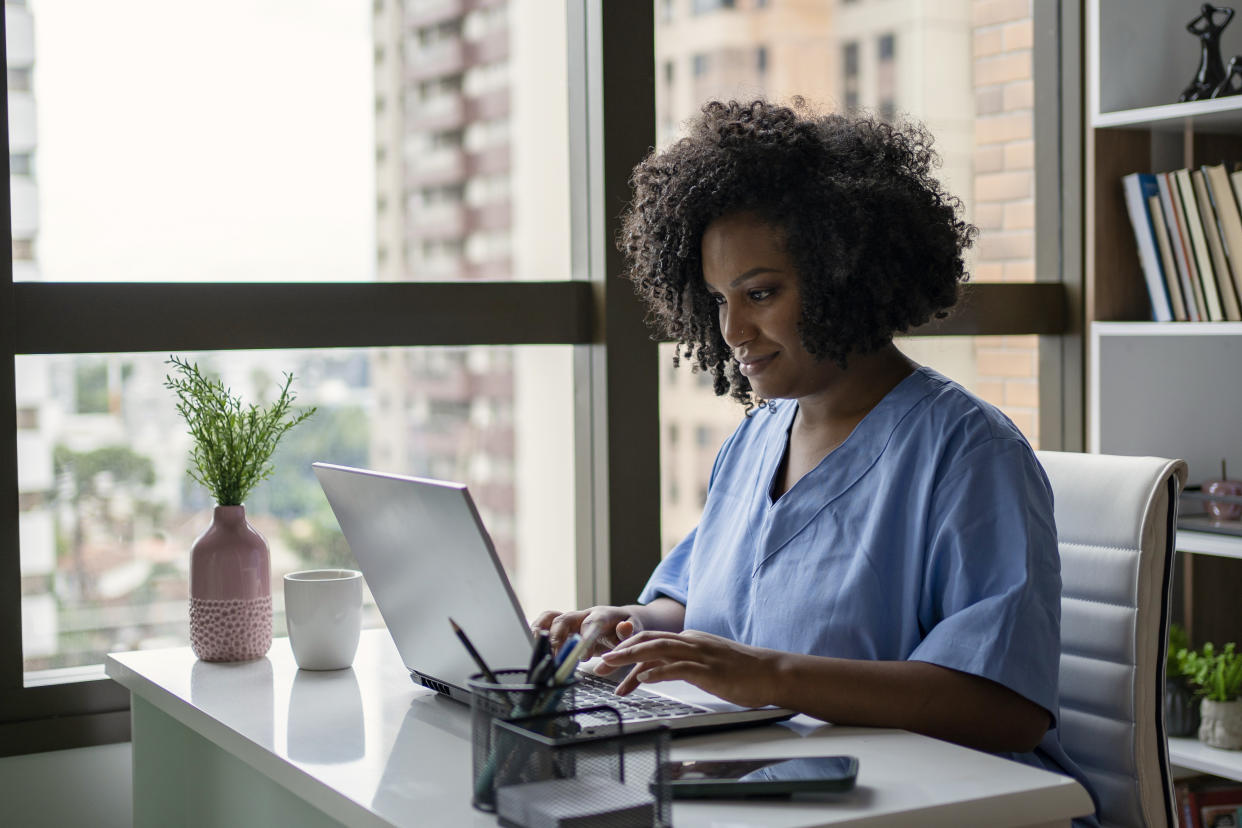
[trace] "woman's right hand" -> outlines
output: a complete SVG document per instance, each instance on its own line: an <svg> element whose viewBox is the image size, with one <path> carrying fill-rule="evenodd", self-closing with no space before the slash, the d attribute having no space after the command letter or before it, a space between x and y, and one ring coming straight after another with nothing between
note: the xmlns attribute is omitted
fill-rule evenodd
<svg viewBox="0 0 1242 828"><path fill-rule="evenodd" d="M554 652L572 635L597 626L602 627L588 656L595 656L611 650L622 641L643 629L642 623L635 612L638 607L622 607L601 605L586 609L569 612L545 611L536 618L531 627L536 630L545 629L549 631L550 643Z"/></svg>

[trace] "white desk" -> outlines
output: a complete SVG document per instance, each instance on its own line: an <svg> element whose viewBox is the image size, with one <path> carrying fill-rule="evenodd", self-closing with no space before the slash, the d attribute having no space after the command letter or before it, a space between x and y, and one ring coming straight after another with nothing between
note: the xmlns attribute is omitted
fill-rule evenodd
<svg viewBox="0 0 1242 828"><path fill-rule="evenodd" d="M199 663L188 648L115 654L107 658L106 673L131 691L133 708L134 816L136 826L211 825L496 826L495 818L470 806L470 720L468 708L412 684L385 630L364 632L353 669L321 674L297 670L286 639L277 639L266 659L236 664ZM893 826L989 826L1066 825L1072 817L1091 811L1089 796L1074 780L936 740L896 730L834 727L800 716L789 724L673 739L672 758L853 754L861 761L856 791L830 801L760 803L675 803L672 815L676 826L758 827L840 825Z"/></svg>

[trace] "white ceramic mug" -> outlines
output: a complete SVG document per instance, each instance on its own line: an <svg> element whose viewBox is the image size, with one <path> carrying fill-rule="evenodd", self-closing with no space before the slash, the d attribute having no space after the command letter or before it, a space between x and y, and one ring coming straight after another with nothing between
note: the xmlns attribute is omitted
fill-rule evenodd
<svg viewBox="0 0 1242 828"><path fill-rule="evenodd" d="M295 572L284 575L285 613L290 642L296 662L302 670L335 670L350 667L358 645L361 624L362 576L357 570L322 569Z"/></svg>

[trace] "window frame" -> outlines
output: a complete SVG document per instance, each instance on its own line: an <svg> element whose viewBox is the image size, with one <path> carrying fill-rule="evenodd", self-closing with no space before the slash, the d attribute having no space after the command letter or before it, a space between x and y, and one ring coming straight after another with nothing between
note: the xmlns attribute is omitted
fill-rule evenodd
<svg viewBox="0 0 1242 828"><path fill-rule="evenodd" d="M660 502L658 344L644 324L645 313L629 284L617 277L624 263L612 240L629 197L629 172L655 143L655 3L623 4L594 0L568 0L571 217L571 280L558 282L170 284L13 282L10 197L0 207L6 261L0 289L0 564L0 756L126 741L130 738L129 693L107 678L26 687L22 660L15 355L269 348L559 344L573 346L576 555L579 603L632 601L660 555ZM1037 230L1052 239L1037 249L1038 282L1031 284L973 284L959 313L911 332L916 335L1041 334L1041 427L1046 447L1081 446L1081 326L1076 273L1062 249L1073 228L1062 224L1075 181L1060 148L1068 144L1059 103L1036 100L1037 167L1056 173L1038 178ZM1053 71L1063 95L1079 95L1075 80L1065 78L1058 41L1059 21L1036 3L1036 77ZM8 88L0 100L0 128L8 141ZM214 322L226 310L234 325L226 337ZM166 311L177 306L188 310L177 317Z"/></svg>

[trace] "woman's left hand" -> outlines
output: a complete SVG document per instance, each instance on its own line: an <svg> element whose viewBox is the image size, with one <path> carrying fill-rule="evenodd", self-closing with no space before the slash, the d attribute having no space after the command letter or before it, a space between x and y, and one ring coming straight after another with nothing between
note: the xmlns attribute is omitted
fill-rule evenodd
<svg viewBox="0 0 1242 828"><path fill-rule="evenodd" d="M610 669L635 664L634 669L616 686L617 695L626 695L639 684L682 679L722 699L745 707L756 707L774 704L778 651L749 646L712 634L692 630L679 633L648 631L637 633L603 656L604 662Z"/></svg>

